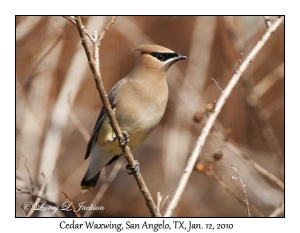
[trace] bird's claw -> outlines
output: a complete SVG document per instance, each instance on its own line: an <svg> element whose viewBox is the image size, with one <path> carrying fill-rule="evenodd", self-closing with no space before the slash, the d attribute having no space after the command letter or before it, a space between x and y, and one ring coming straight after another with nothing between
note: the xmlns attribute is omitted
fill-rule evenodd
<svg viewBox="0 0 300 233"><path fill-rule="evenodd" d="M139 174L140 169L139 162L137 160L133 160L135 161L135 165L133 166L132 166L129 164L126 165L126 169L129 170L131 170L126 173L130 174L137 174L135 175Z"/></svg>
<svg viewBox="0 0 300 233"><path fill-rule="evenodd" d="M127 131L123 131L122 133L124 138L120 144L121 148L122 147L126 146L129 141L130 141L129 134L128 135ZM114 136L107 141L111 141L110 142L117 140L117 136Z"/></svg>
<svg viewBox="0 0 300 233"><path fill-rule="evenodd" d="M120 143L120 146L124 147L124 145L125 147L130 140L129 135L127 132L127 131L124 131L122 132L124 140Z"/></svg>

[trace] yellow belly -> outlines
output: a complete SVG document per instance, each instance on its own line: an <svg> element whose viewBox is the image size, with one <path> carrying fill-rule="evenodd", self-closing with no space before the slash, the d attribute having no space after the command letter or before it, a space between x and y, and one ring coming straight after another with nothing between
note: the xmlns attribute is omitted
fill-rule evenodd
<svg viewBox="0 0 300 233"><path fill-rule="evenodd" d="M109 119L107 117L102 124L98 134L97 141L101 149L102 150L107 151L112 155L120 154L123 152L122 151L119 145L118 140L112 140L115 136L115 134L112 129L109 123ZM133 150L136 149L147 137L151 131L150 129L146 131L142 129L138 125L134 126L121 127L120 125L122 131L126 131L129 135L129 141L128 145L132 151Z"/></svg>

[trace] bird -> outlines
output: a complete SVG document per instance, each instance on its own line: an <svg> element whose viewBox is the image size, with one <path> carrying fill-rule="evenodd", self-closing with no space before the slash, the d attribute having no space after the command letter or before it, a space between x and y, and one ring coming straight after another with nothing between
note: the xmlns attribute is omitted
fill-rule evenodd
<svg viewBox="0 0 300 233"><path fill-rule="evenodd" d="M138 57L133 68L126 76L116 83L108 94L108 98L116 117L117 121L127 140L127 144L132 151L142 144L148 136L158 124L164 115L168 99L168 87L166 79L166 74L171 65L180 60L186 59L187 57L162 46L156 45L141 45L133 49L138 55ZM105 166L109 165L122 156L122 151L114 132L111 127L105 108L103 106L96 123L92 134L87 146L85 157L86 160L91 154L91 157L88 168L81 182L81 191L83 193L95 187L99 178L100 172Z"/></svg>

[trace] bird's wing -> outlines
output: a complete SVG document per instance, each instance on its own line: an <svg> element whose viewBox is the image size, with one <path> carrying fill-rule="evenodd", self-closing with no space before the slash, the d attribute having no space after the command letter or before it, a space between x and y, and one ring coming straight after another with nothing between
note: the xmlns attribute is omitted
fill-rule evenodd
<svg viewBox="0 0 300 233"><path fill-rule="evenodd" d="M107 114L104 107L103 107L98 118L92 134L90 139L88 143L87 150L85 155L85 159L87 159L91 153L91 151L97 138L99 130L104 120L107 116Z"/></svg>
<svg viewBox="0 0 300 233"><path fill-rule="evenodd" d="M98 118L92 134L90 139L88 143L87 150L85 155L85 159L87 159L91 153L93 147L97 138L98 134L99 131L104 120L106 119L107 115L105 108L103 107ZM110 92L108 96L109 101L113 109L114 109L116 104L117 98L117 94L122 85L126 83L127 82L127 78L123 78L117 83L116 83Z"/></svg>

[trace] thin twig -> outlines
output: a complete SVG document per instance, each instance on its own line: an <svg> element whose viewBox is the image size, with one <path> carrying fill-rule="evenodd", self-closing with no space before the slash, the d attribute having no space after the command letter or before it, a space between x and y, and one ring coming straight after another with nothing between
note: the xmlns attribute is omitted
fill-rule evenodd
<svg viewBox="0 0 300 233"><path fill-rule="evenodd" d="M216 85L221 92L222 94L223 90L218 82L213 78L212 79L212 80Z"/></svg>
<svg viewBox="0 0 300 233"><path fill-rule="evenodd" d="M161 210L163 206L169 197L170 196L166 196L163 202L162 200L162 196L160 192L157 192L157 206L160 214L161 214Z"/></svg>
<svg viewBox="0 0 300 233"><path fill-rule="evenodd" d="M41 200L41 198L40 197L43 196L45 190L47 185L47 179L48 178L44 177L44 180L40 189L38 193L38 195L39 197L37 198L32 206L35 207L36 207ZM35 208L31 208L29 212L26 216L27 217L31 217L35 210Z"/></svg>
<svg viewBox="0 0 300 233"><path fill-rule="evenodd" d="M281 147L276 134L269 122L269 121L266 120L265 116L260 114L261 110L263 109L261 104L259 104L259 100L252 98L247 97L247 99L246 103L250 105L250 106L254 108L255 113L258 117L260 125L260 129L264 138L267 142L267 146L268 146L270 151L280 159L282 158L283 154ZM243 76L242 78L245 85L249 93L252 93L252 89L254 85L252 84L250 79L246 78L246 76ZM261 63L267 56L263 54L269 54L265 49L265 53L262 53L260 57L253 66L254 66L252 71L256 70L257 68ZM232 32L237 39L237 36L234 30L234 26L232 24L228 23L227 22L227 24L228 29L229 27L231 34ZM236 43L236 46L237 50L241 50L243 48L242 44L244 44L244 42L242 43ZM277 17L281 19L282 16ZM254 104L254 106L251 106L251 104Z"/></svg>
<svg viewBox="0 0 300 233"><path fill-rule="evenodd" d="M25 159L24 166L27 172L30 186L31 192L32 193L34 192L35 188L35 186L31 175L30 172L27 162L27 157L25 157Z"/></svg>
<svg viewBox="0 0 300 233"><path fill-rule="evenodd" d="M242 58L244 54L241 52L239 58L239 65L243 64L242 63Z"/></svg>
<svg viewBox="0 0 300 233"><path fill-rule="evenodd" d="M76 216L77 217L81 217L80 213L77 211L73 203L70 199L67 194L62 191L61 192L65 197L69 204L71 204L72 211Z"/></svg>
<svg viewBox="0 0 300 233"><path fill-rule="evenodd" d="M273 25L272 24L269 18L269 16L263 16L266 26L269 28Z"/></svg>
<svg viewBox="0 0 300 233"><path fill-rule="evenodd" d="M74 17L72 16L61 16L68 20L73 24L76 26L76 22Z"/></svg>
<svg viewBox="0 0 300 233"><path fill-rule="evenodd" d="M222 140L223 140L228 148L228 149L232 150L235 154L245 159L249 164L249 165L263 176L272 181L281 189L284 190L284 183L277 177L255 162L255 161L250 158L244 153L236 146L227 139L226 136L225 136L219 132L215 134L215 135Z"/></svg>
<svg viewBox="0 0 300 233"><path fill-rule="evenodd" d="M31 208L26 216L27 217L31 217L33 214L37 205L41 200L41 198L40 198L44 193L45 189L47 185L47 178L46 178L43 173L42 175L44 179L44 180L40 189L38 192L37 196L38 196ZM31 176L29 168L27 164L27 158L25 158L25 160L24 165L28 174L30 186L31 191L26 194L33 194L33 193L35 189L35 185ZM18 192L19 190L21 194L22 193L21 190L17 188Z"/></svg>
<svg viewBox="0 0 300 233"><path fill-rule="evenodd" d="M279 17L273 24L266 32L261 39L252 50L238 69L232 77L230 81L227 86L222 93L215 107L215 112L211 113L199 137L193 150L192 154L189 159L179 183L174 195L170 202L164 215L166 217L171 216L174 210L177 206L180 199L185 188L192 171L204 145L207 137L211 129L214 124L216 119L227 99L243 73L247 68L253 61L258 53L277 28L279 27L284 20L284 17Z"/></svg>
<svg viewBox="0 0 300 233"><path fill-rule="evenodd" d="M27 194L38 199L39 199L39 203L31 204L31 202L24 203L28 205L25 206L23 203L23 207L24 209L23 212L26 217L30 217L32 215L26 215L26 212L25 214L24 210L28 211L28 207L35 210L39 210L39 206L36 204L40 204L41 199L44 203L41 204L51 206L56 208L54 209L58 209L67 217L76 217L77 215L75 210L74 212L75 207L76 206L72 205L73 210L72 212L67 209L59 207L56 203L53 202L48 200L44 197L37 195L34 194L29 191L24 191L21 189L17 187L16 188L17 194Z"/></svg>
<svg viewBox="0 0 300 233"><path fill-rule="evenodd" d="M113 16L111 20L107 26L102 30L101 35L100 33L99 43L101 43L101 41L102 41L104 37L106 32L109 28L114 22L116 20L117 16Z"/></svg>
<svg viewBox="0 0 300 233"><path fill-rule="evenodd" d="M237 155L241 156L249 162L252 167L262 175L267 178L274 182L276 184L281 188L280 189L284 190L284 184L281 180L261 166L251 159L245 154L243 153L231 143L227 142L228 148L229 148L234 151Z"/></svg>
<svg viewBox="0 0 300 233"><path fill-rule="evenodd" d="M119 144L126 159L129 164L133 167L135 166L135 162L129 147L128 145L122 146L122 143L124 140L122 132L117 122L114 111L113 111L108 99L101 77L100 70L94 59L92 54L88 47L83 24L82 23L81 19L78 15L75 19L82 43L86 53L90 67L93 73L95 82L96 83L96 87L100 95L100 97L106 110L109 119L111 124L111 126L117 137ZM144 181L140 172L138 174L134 174L135 178L140 190L144 196L147 205L150 211L152 216L159 217L158 209ZM116 18L117 17L113 17L111 21L100 34L100 38L95 40L96 42L94 45L95 52L99 53L99 47L103 38L104 38L105 33L108 29L113 23Z"/></svg>
<svg viewBox="0 0 300 233"><path fill-rule="evenodd" d="M234 193L224 182L216 173L214 170L213 166L207 161L204 162L206 163L200 162L199 166L197 163L196 168L196 170L203 174L212 179L222 188L228 193L235 199L237 200L237 202L244 206L245 206L245 201ZM265 216L255 205L251 204L249 204L249 208L258 216L261 217L265 217ZM202 168L198 170L198 166Z"/></svg>
<svg viewBox="0 0 300 233"><path fill-rule="evenodd" d="M245 188L246 186L246 184L244 184L236 168L232 165L231 164L231 169L233 169L237 175L239 177L235 178L237 177L231 177L234 179L238 179L240 182L242 186L243 191L245 199L244 201L245 201L247 207L248 217L251 217L250 208L249 209L249 204Z"/></svg>
<svg viewBox="0 0 300 233"><path fill-rule="evenodd" d="M77 24L74 16L61 16L68 20L73 24L76 26L77 26ZM83 30L86 36L90 37L89 38L93 43L94 39L94 38L84 27Z"/></svg>

